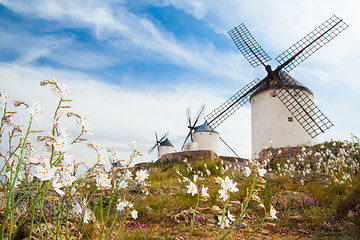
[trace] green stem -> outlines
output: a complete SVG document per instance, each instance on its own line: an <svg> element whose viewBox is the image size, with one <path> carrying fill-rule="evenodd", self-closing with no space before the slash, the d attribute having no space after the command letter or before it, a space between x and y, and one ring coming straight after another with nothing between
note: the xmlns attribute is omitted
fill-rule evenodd
<svg viewBox="0 0 360 240"><path fill-rule="evenodd" d="M249 235L246 239L248 239L262 226L266 218L266 214L267 214L265 207L264 208L264 213L265 213L264 217L262 221Z"/></svg>
<svg viewBox="0 0 360 240"><path fill-rule="evenodd" d="M218 228L218 233L216 237L216 240L217 240L220 234L222 228L221 227L223 223L226 212L226 210L230 197L229 195L227 199L227 200L223 209L222 217L220 222L220 226ZM223 239L222 237L221 239Z"/></svg>
<svg viewBox="0 0 360 240"><path fill-rule="evenodd" d="M34 220L34 211L32 211L31 214L30 222L29 233L28 240L31 240L32 235L32 231Z"/></svg>
<svg viewBox="0 0 360 240"><path fill-rule="evenodd" d="M84 132L84 126L82 126L82 129L80 133L71 143L72 144L73 144L81 137Z"/></svg>
<svg viewBox="0 0 360 240"><path fill-rule="evenodd" d="M241 214L236 221L232 224L228 230L220 239L221 240L225 238L235 226L243 217L250 201L255 187L257 176L256 172L254 175L254 178L250 193L246 201L246 203L244 209L243 209Z"/></svg>
<svg viewBox="0 0 360 240"><path fill-rule="evenodd" d="M23 160L24 150L27 138L30 132L30 128L32 124L32 121L33 117L31 116L30 118L28 127L24 138L20 154L19 162L16 168L16 172L15 175L14 180L11 185L11 188L13 188L15 184L16 180L18 176L19 170L20 172L20 167L22 163ZM12 173L11 174L12 176Z"/></svg>
<svg viewBox="0 0 360 240"><path fill-rule="evenodd" d="M193 230L194 226L195 216L197 208L199 203L200 197L199 193L198 195L197 202L193 213L191 225L190 239L192 239Z"/></svg>

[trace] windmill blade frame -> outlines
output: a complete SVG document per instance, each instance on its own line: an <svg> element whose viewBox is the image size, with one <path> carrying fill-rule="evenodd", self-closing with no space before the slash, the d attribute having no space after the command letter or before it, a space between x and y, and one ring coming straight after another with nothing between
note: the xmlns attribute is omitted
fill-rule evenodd
<svg viewBox="0 0 360 240"><path fill-rule="evenodd" d="M195 114L196 118L195 116L193 127L195 127L199 120L202 116L205 110L205 106L206 105L202 104L199 109L196 115Z"/></svg>
<svg viewBox="0 0 360 240"><path fill-rule="evenodd" d="M155 133L155 138L156 142L154 146L151 148L150 149L148 152L149 154L157 147L159 150L159 146L162 141L166 138L169 133L168 130L160 139L159 141L158 136L156 131Z"/></svg>
<svg viewBox="0 0 360 240"><path fill-rule="evenodd" d="M210 113L204 118L210 128L214 130L216 128L223 122L233 114L238 109L249 101L251 93L257 89L261 84L267 80L267 78L263 78L265 79L261 80L257 78L251 82L241 89L226 101L217 108Z"/></svg>
<svg viewBox="0 0 360 240"><path fill-rule="evenodd" d="M185 139L181 149L184 149L185 144L189 137L191 138L191 142L193 142L193 132L197 123L201 117L205 109L205 105L203 104L202 104L199 109L196 115L195 116L193 123L191 123L190 108L190 106L187 110L188 125L189 131L189 132Z"/></svg>
<svg viewBox="0 0 360 240"><path fill-rule="evenodd" d="M334 38L349 26L345 22L334 15L327 20L289 48L279 55L276 59L280 65L277 69L278 70L284 69L287 72L289 72L305 60L315 52Z"/></svg>
<svg viewBox="0 0 360 240"><path fill-rule="evenodd" d="M308 134L313 138L322 133L326 130L333 126L333 124L322 112L315 104L311 98L306 94L304 90L300 89L290 89L285 86L296 86L296 84L290 76L284 72L280 72L278 82L280 83L281 87L274 89L276 95L280 100L283 104L295 118Z"/></svg>
<svg viewBox="0 0 360 240"><path fill-rule="evenodd" d="M268 55L263 49L257 42L251 34L243 23L229 31L228 33L241 53L243 54L246 59L254 68L260 65L261 65L265 66L265 62L267 62L271 60L271 59Z"/></svg>

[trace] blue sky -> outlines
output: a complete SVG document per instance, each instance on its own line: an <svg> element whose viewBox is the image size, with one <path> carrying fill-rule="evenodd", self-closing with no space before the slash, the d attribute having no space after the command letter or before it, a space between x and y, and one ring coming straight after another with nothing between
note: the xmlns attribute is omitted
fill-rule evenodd
<svg viewBox="0 0 360 240"><path fill-rule="evenodd" d="M135 139L139 150L145 155L137 161L156 160L156 152L148 156L147 151L153 144L155 130L159 133L170 132L170 140L178 151L187 133L185 113L189 106L194 114L201 104L205 104L207 114L253 79L265 77L265 71L260 67L253 69L238 51L226 32L241 23L245 24L258 42L273 59L312 30L334 14L343 19L351 26L345 31L291 72L292 76L314 91L316 104L331 120L335 126L319 137L319 141L350 139L351 134L360 136L358 103L360 103L360 85L357 71L360 52L358 45L360 22L358 11L360 5L357 0L341 1L291 1L287 0L257 1L228 0L222 1L189 0L179 1L172 0L106 1L99 0L75 1L32 0L16 1L0 0L0 91L9 93L15 98L20 98L30 102L34 99L41 101L47 106L49 118L57 98L39 85L40 81L54 76L60 82L67 82L72 88L73 110L80 113L88 113L94 133L93 140L102 140L104 146L114 146L127 157L128 153L128 143ZM250 106L244 106L217 129L224 138L240 156L247 157L251 156L250 135ZM221 146L221 154L232 155L226 147ZM277 66L275 61L270 61L273 67Z"/></svg>

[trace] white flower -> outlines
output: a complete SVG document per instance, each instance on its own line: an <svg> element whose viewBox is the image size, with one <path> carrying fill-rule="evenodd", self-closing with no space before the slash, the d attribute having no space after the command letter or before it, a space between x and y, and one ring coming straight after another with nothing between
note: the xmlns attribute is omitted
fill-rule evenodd
<svg viewBox="0 0 360 240"><path fill-rule="evenodd" d="M65 138L68 139L68 138L70 134L68 129L64 127L62 129L61 127L60 135Z"/></svg>
<svg viewBox="0 0 360 240"><path fill-rule="evenodd" d="M265 169L258 169L258 173L260 177L262 177L266 174L267 170Z"/></svg>
<svg viewBox="0 0 360 240"><path fill-rule="evenodd" d="M233 183L233 181L234 180L230 179L227 175L221 185L221 186L225 191L236 192L240 190L237 188L236 187L237 183Z"/></svg>
<svg viewBox="0 0 360 240"><path fill-rule="evenodd" d="M55 175L56 170L57 172L57 167L50 167L50 165L48 162L45 166L45 167L41 165L37 165L36 167L36 171L35 176L36 177L40 179L40 181L51 180Z"/></svg>
<svg viewBox="0 0 360 240"><path fill-rule="evenodd" d="M272 218L277 219L278 219L276 216L276 215L278 212L271 204L270 207L270 214Z"/></svg>
<svg viewBox="0 0 360 240"><path fill-rule="evenodd" d="M125 172L123 180L132 180L132 174L129 170L125 170L127 171Z"/></svg>
<svg viewBox="0 0 360 240"><path fill-rule="evenodd" d="M132 218L135 220L138 218L138 212L136 210L132 210L131 213Z"/></svg>
<svg viewBox="0 0 360 240"><path fill-rule="evenodd" d="M66 173L68 174L64 174L62 175L63 179L62 177L62 182L64 186L70 186L75 182L76 178L77 177L70 175L72 174Z"/></svg>
<svg viewBox="0 0 360 240"><path fill-rule="evenodd" d="M235 216L231 214L229 210L228 211L228 219L233 222L237 220L236 219Z"/></svg>
<svg viewBox="0 0 360 240"><path fill-rule="evenodd" d="M186 177L183 177L183 182L191 183L190 182L192 181Z"/></svg>
<svg viewBox="0 0 360 240"><path fill-rule="evenodd" d="M98 164L105 165L106 165L108 158L108 153L105 149L101 148L103 149L97 149L98 151L98 162L99 160Z"/></svg>
<svg viewBox="0 0 360 240"><path fill-rule="evenodd" d="M68 143L68 139L66 138L61 135L55 139L57 140L51 144L54 146L55 151L64 152L68 148L67 143Z"/></svg>
<svg viewBox="0 0 360 240"><path fill-rule="evenodd" d="M58 84L58 89L55 89L58 95L62 98L70 93L71 93L72 90L67 83L61 84L63 83L58 83L57 86Z"/></svg>
<svg viewBox="0 0 360 240"><path fill-rule="evenodd" d="M244 173L246 177L249 177L251 173L251 169L249 167L245 166L244 169Z"/></svg>
<svg viewBox="0 0 360 240"><path fill-rule="evenodd" d="M64 187L65 186L63 182L61 181L59 181L59 177L58 176L54 178L53 178L52 182L52 186L55 191L61 196L65 195L65 191L64 193L60 188Z"/></svg>
<svg viewBox="0 0 360 240"><path fill-rule="evenodd" d="M80 126L85 127L87 125L88 117L85 113L84 115L80 116L79 117L76 121L76 124L77 122Z"/></svg>
<svg viewBox="0 0 360 240"><path fill-rule="evenodd" d="M132 141L130 144L130 147L134 149L135 149L136 145L136 141Z"/></svg>
<svg viewBox="0 0 360 240"><path fill-rule="evenodd" d="M217 224L220 225L222 229L230 227L230 223L229 219L224 216L224 218L221 217L223 216L218 216L219 223Z"/></svg>
<svg viewBox="0 0 360 240"><path fill-rule="evenodd" d="M9 94L0 92L0 98L4 104L6 104L10 102L11 102L11 98Z"/></svg>
<svg viewBox="0 0 360 240"><path fill-rule="evenodd" d="M73 167L74 165L74 161L73 156L65 153L64 155L63 153L63 160L61 162L62 166L66 166Z"/></svg>
<svg viewBox="0 0 360 240"><path fill-rule="evenodd" d="M236 220L235 216L231 214L229 210L228 211L227 218L226 216L222 217L223 216L218 216L219 223L217 224L220 225L222 229L226 227L227 228L231 227L230 226L230 221L232 222L236 221Z"/></svg>
<svg viewBox="0 0 360 240"><path fill-rule="evenodd" d="M216 183L221 184L223 184L224 180L220 177L215 177L215 179Z"/></svg>
<svg viewBox="0 0 360 240"><path fill-rule="evenodd" d="M222 212L221 208L217 206L213 205L215 206L212 206L212 210L215 211L219 212L220 214Z"/></svg>
<svg viewBox="0 0 360 240"><path fill-rule="evenodd" d="M228 191L224 190L225 189L221 189L217 192L220 194L220 199L223 199L224 202L228 199L229 195L228 196Z"/></svg>
<svg viewBox="0 0 360 240"><path fill-rule="evenodd" d="M119 186L121 189L125 189L128 185L128 183L124 180L122 180L119 185Z"/></svg>
<svg viewBox="0 0 360 240"><path fill-rule="evenodd" d="M141 182L145 181L145 179L150 175L148 174L147 174L146 170L141 170L136 172L136 176L135 180L139 181L137 182Z"/></svg>
<svg viewBox="0 0 360 240"><path fill-rule="evenodd" d="M251 196L252 200L259 202L260 203L261 203L261 199L255 194L254 194Z"/></svg>
<svg viewBox="0 0 360 240"><path fill-rule="evenodd" d="M28 156L27 161L30 165L31 164L37 165L43 163L44 161L42 156L40 155L36 155L33 153L32 153Z"/></svg>
<svg viewBox="0 0 360 240"><path fill-rule="evenodd" d="M207 193L208 187L204 187L204 186L203 184L201 191L201 195L203 198L207 198L211 196Z"/></svg>
<svg viewBox="0 0 360 240"><path fill-rule="evenodd" d="M84 224L85 223L88 223L89 219L90 221L93 215L92 211L88 209L86 209L85 212L83 219Z"/></svg>
<svg viewBox="0 0 360 240"><path fill-rule="evenodd" d="M122 211L124 208L128 206L129 202L126 200L119 202L116 206L118 211Z"/></svg>
<svg viewBox="0 0 360 240"><path fill-rule="evenodd" d="M93 134L92 128L87 124L84 126L82 127L84 127L84 131L87 136L92 136Z"/></svg>
<svg viewBox="0 0 360 240"><path fill-rule="evenodd" d="M17 177L15 180L15 183L13 183L14 181L16 169L16 168L15 166L14 166L11 174L11 171L7 171L6 174L1 174L6 176L4 177L7 177L10 182L14 184L13 187L13 188L17 188L22 181L23 181L23 177L19 175Z"/></svg>
<svg viewBox="0 0 360 240"><path fill-rule="evenodd" d="M28 109L31 116L38 121L41 121L42 113L43 115L43 107L41 103L36 101L33 101L33 107Z"/></svg>
<svg viewBox="0 0 360 240"><path fill-rule="evenodd" d="M192 196L193 196L198 193L198 190L196 185L192 182L190 182L188 186L186 186L188 189L187 193L192 194Z"/></svg>
<svg viewBox="0 0 360 240"><path fill-rule="evenodd" d="M110 189L111 187L111 179L109 179L107 174L103 173L99 173L96 178L96 186L104 189Z"/></svg>
<svg viewBox="0 0 360 240"><path fill-rule="evenodd" d="M77 203L71 206L74 207L72 209L72 213L76 215L78 215L82 213L82 208L79 203Z"/></svg>

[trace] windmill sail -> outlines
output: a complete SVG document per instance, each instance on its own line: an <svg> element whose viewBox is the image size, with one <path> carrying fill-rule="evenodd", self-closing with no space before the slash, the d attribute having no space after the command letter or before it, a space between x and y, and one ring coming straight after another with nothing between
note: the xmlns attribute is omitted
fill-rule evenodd
<svg viewBox="0 0 360 240"><path fill-rule="evenodd" d="M305 60L311 55L327 43L348 27L348 25L341 19L335 16L334 15L307 35L285 51L276 58L276 59L280 64L279 70L283 69L287 72L289 72L294 68Z"/></svg>
<svg viewBox="0 0 360 240"><path fill-rule="evenodd" d="M310 97L305 92L300 89L289 87L294 85L292 78L283 71L290 71L331 40L349 26L336 16L333 16L326 21L314 30L281 54L275 59L281 64L273 71L269 65L264 64L271 59L253 37L243 23L228 32L237 47L251 65L255 67L260 65L264 66L268 74L263 80L255 79L204 118L213 130L229 117L239 108L250 100L251 94L263 86L268 85L274 87L276 95L289 111L312 138L323 132L334 125L331 122L318 108Z"/></svg>
<svg viewBox="0 0 360 240"><path fill-rule="evenodd" d="M193 132L195 129L195 127L199 120L202 116L205 109L205 105L203 104L202 104L199 109L196 115L195 114L195 118L192 124L191 119L190 108L187 109L187 120L189 131L188 135L186 137L182 146L182 149L184 149L185 144L189 137L190 137L192 143L193 139Z"/></svg>
<svg viewBox="0 0 360 240"><path fill-rule="evenodd" d="M228 32L233 41L240 51L244 56L249 63L254 67L261 65L265 66L265 62L269 61L271 59L257 42L253 37L244 24L243 23Z"/></svg>
<svg viewBox="0 0 360 240"><path fill-rule="evenodd" d="M159 149L159 146L162 141L166 138L169 133L170 132L166 132L159 140L158 137L157 132L155 132L155 140L156 142L154 146L150 149L149 149L148 153L150 154L156 147Z"/></svg>
<svg viewBox="0 0 360 240"><path fill-rule="evenodd" d="M234 113L235 111L248 102L251 94L265 79L261 81L257 78L248 84L243 88L236 93L234 95L221 105L206 116L205 115L205 120L207 123L213 130Z"/></svg>
<svg viewBox="0 0 360 240"><path fill-rule="evenodd" d="M275 88L276 95L285 106L309 135L313 138L333 126L332 122L326 117L314 103L312 99L308 96L306 92L300 88L296 89L297 83L286 73L280 70L279 77L280 77L279 82L282 86ZM288 87L292 86L291 89Z"/></svg>

